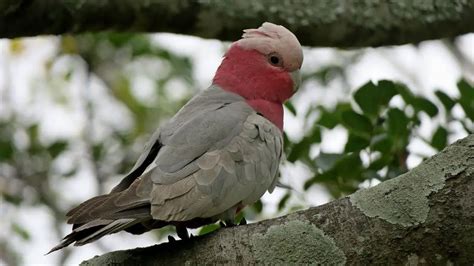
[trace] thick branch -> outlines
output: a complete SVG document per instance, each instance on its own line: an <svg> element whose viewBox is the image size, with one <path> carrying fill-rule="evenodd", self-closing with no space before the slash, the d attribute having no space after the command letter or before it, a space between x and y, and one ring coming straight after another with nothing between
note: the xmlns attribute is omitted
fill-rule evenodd
<svg viewBox="0 0 474 266"><path fill-rule="evenodd" d="M84 262L83 265L132 265L233 264L244 265L262 263L270 265L301 264L341 264L346 263L360 265L378 264L385 265L417 264L421 263L441 265L451 264L460 265L472 265L474 261L474 172L474 134L455 143L409 172L370 189L361 190L350 196L324 205L278 218L244 226L222 229L210 234L189 240L162 244L150 247L109 253Z"/></svg>
<svg viewBox="0 0 474 266"><path fill-rule="evenodd" d="M225 40L235 40L240 36L243 28L256 27L264 21L269 21L287 26L297 35L304 46L373 46L420 42L424 40L451 37L474 31L474 0L438 0L424 1L402 0L393 1L377 0L359 0L355 1L333 0L310 1L304 0L267 0L263 1L243 0L178 0L174 1L162 0L123 0L119 1L105 0L1 0L0 5L0 37L8 38L46 34L58 34L105 30L143 32L171 32Z"/></svg>

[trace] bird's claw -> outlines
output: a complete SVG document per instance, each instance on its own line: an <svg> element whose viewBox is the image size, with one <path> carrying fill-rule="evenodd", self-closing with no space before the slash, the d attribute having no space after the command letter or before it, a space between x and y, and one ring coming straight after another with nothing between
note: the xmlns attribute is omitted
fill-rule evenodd
<svg viewBox="0 0 474 266"><path fill-rule="evenodd" d="M175 242L177 241L173 236L169 235L168 238L168 242ZM179 237L183 240L190 239L191 239L195 237L193 234L189 234L189 236L184 238Z"/></svg>
<svg viewBox="0 0 474 266"><path fill-rule="evenodd" d="M228 220L230 221L224 221L226 222L220 221L219 224L222 228L223 227L233 227L237 225L232 221Z"/></svg>
<svg viewBox="0 0 474 266"><path fill-rule="evenodd" d="M189 235L187 230L186 227L178 226L176 228L176 232L178 236L181 240L185 240L189 239Z"/></svg>
<svg viewBox="0 0 474 266"><path fill-rule="evenodd" d="M246 217L242 217L242 218L239 223L239 225L246 225L247 223L246 219L244 218Z"/></svg>

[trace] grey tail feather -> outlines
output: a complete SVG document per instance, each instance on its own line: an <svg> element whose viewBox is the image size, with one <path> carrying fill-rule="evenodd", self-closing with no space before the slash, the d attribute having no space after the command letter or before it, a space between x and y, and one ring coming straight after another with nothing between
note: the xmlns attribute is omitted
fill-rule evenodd
<svg viewBox="0 0 474 266"><path fill-rule="evenodd" d="M74 239L70 239L64 238L60 243L51 249L51 250L44 254L45 256L51 253L61 249L68 246L74 242L75 241Z"/></svg>
<svg viewBox="0 0 474 266"><path fill-rule="evenodd" d="M126 218L128 219L122 219L116 220L112 222L104 227L89 235L81 239L77 240L76 241L74 245L76 246L80 246L94 241L108 234L112 234L123 230L142 221L134 219L130 219Z"/></svg>
<svg viewBox="0 0 474 266"><path fill-rule="evenodd" d="M92 227L84 230L78 231L74 230L69 234L65 236L59 244L54 247L47 253L44 255L47 255L53 252L61 249L68 246L78 240L90 234L103 227L105 226L95 226L97 227Z"/></svg>
<svg viewBox="0 0 474 266"><path fill-rule="evenodd" d="M98 239L108 234L112 234L118 232L127 228L134 225L142 222L142 220L136 219L132 219L128 218L126 219L121 219L113 221L104 225L92 226L86 226L89 224L85 224L77 227L70 234L66 235L58 245L54 247L47 253L44 255L47 255L53 252L61 249L70 245L74 243L75 246L80 246L89 243Z"/></svg>

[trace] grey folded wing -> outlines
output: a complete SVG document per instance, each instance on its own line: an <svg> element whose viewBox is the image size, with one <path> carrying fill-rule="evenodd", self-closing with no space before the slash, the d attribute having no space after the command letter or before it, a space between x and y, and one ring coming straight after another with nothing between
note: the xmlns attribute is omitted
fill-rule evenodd
<svg viewBox="0 0 474 266"><path fill-rule="evenodd" d="M238 205L246 205L255 202L268 190L272 190L276 182L279 164L282 153L282 136L280 130L265 118L259 115L239 97L226 92L230 98L225 97L214 104L206 104L204 108L197 107L193 113L192 108L198 99L191 102L189 107L183 109L168 126L162 128L159 138L162 146L155 160L145 171L150 174L153 184L151 195L152 215L154 219L169 221L184 221L199 217L203 218L216 216Z"/></svg>

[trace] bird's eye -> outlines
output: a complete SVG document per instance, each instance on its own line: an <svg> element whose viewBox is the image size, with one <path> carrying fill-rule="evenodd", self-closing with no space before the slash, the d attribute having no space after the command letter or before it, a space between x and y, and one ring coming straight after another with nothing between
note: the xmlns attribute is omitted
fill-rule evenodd
<svg viewBox="0 0 474 266"><path fill-rule="evenodd" d="M279 58L276 56L271 56L271 58L270 59L272 64L277 65L279 62Z"/></svg>
<svg viewBox="0 0 474 266"><path fill-rule="evenodd" d="M275 66L282 66L282 62L281 58L277 55L276 54L273 54L269 55L268 59L271 64Z"/></svg>

